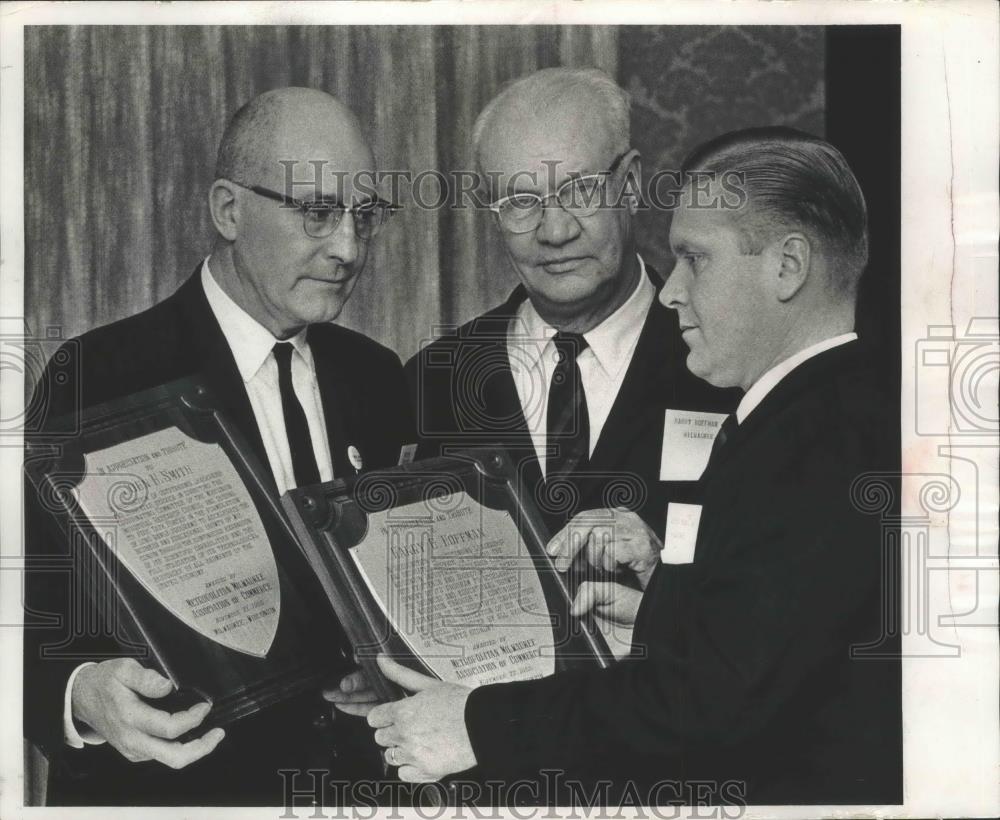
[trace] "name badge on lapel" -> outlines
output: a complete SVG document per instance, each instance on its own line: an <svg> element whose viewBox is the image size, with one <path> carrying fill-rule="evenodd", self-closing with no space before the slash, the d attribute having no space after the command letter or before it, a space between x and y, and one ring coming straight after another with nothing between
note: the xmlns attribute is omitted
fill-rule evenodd
<svg viewBox="0 0 1000 820"><path fill-rule="evenodd" d="M665 564L693 564L702 507L698 504L693 504L672 502L668 505L664 545L661 551L661 562Z"/></svg>
<svg viewBox="0 0 1000 820"><path fill-rule="evenodd" d="M663 444L661 454L660 481L695 481L700 478L708 462L714 440L725 418L725 414L665 409Z"/></svg>

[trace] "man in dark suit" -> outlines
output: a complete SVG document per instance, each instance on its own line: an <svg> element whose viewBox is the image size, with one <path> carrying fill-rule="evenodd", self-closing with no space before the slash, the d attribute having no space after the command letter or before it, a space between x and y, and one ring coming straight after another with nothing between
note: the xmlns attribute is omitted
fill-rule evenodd
<svg viewBox="0 0 1000 820"><path fill-rule="evenodd" d="M675 213L669 238L678 262L659 299L678 312L691 371L717 386L737 386L746 391L736 412L724 423L694 503L670 506L665 543L638 537L629 526L611 548L612 560L650 571L644 594L613 583L587 584L573 603L577 612L592 608L636 625L635 641L646 653L606 669L475 689L430 680L383 656L382 671L417 695L372 709L368 721L405 779L439 778L477 764L484 776L509 783L552 769L553 789L533 798L544 803L579 799L605 784L604 797L642 802L899 804L902 800L901 679L898 637L891 627L897 602L891 537L884 540L881 520L865 511L854 493L866 474L890 475L899 470L899 403L853 330L857 284L867 259L866 211L862 193L843 157L829 143L788 129L771 127L726 135L698 150L685 167L718 174L709 191L717 207L686 201ZM552 547L562 565L572 558L573 542L558 537Z"/></svg>
<svg viewBox="0 0 1000 820"><path fill-rule="evenodd" d="M397 355L362 335L333 324L363 269L370 244L391 210L355 184L360 179L374 180L375 162L354 115L330 95L312 89L286 88L262 94L235 113L222 138L208 206L219 237L211 254L172 296L142 313L89 332L65 346L74 380L45 377L51 419L187 376L202 378L268 471L271 488L277 495L292 487L356 474L357 470L394 465L414 435L402 369ZM346 745L347 721L331 727L328 707L316 692L235 723L228 733L216 728L184 743L176 739L205 720L207 703L172 712L156 703L171 692L170 681L131 658L121 658L110 638L77 639L62 660L43 656L43 647L59 642L62 631L34 626L25 631L25 735L42 747L50 762L49 802L73 804L284 805L286 793L278 769L319 768L335 779L379 775L377 753L362 767L363 748ZM46 559L65 554L66 545L53 542L36 511L28 513L27 544L36 570L28 574L26 606L35 616L59 614L65 627L71 617L72 578L42 571ZM350 651L341 635L329 634L330 653ZM350 691L355 679L348 677L341 686Z"/></svg>
<svg viewBox="0 0 1000 820"><path fill-rule="evenodd" d="M636 511L657 532L662 532L667 501L683 489L685 482L660 480L665 410L732 410L736 395L710 387L687 372L676 315L655 301L663 280L637 256L633 220L638 205L639 154L630 144L629 97L609 76L596 69L553 68L535 72L510 84L485 106L472 131L475 157L507 255L521 282L507 301L424 348L405 365L415 402L421 459L467 446L500 443L510 452L553 533L580 510L622 506Z"/></svg>

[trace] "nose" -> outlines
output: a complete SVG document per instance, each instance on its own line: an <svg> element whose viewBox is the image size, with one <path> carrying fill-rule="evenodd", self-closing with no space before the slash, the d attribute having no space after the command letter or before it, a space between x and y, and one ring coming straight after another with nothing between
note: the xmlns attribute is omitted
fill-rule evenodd
<svg viewBox="0 0 1000 820"><path fill-rule="evenodd" d="M360 244L356 234L354 215L350 212L346 212L342 217L331 234L325 240L325 250L328 256L339 260L345 267L353 264L359 256Z"/></svg>
<svg viewBox="0 0 1000 820"><path fill-rule="evenodd" d="M687 266L678 261L675 264L673 269L660 292L659 299L660 303L666 307L677 310L688 302L688 288L691 274Z"/></svg>
<svg viewBox="0 0 1000 820"><path fill-rule="evenodd" d="M582 228L576 217L569 213L556 202L550 201L543 204L543 213L541 221L536 231L536 236L539 242L550 245L561 246L570 242L580 235Z"/></svg>

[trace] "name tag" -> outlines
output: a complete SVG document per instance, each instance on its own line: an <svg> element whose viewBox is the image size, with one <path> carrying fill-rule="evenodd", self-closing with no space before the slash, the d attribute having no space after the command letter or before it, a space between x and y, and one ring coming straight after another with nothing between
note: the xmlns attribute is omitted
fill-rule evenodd
<svg viewBox="0 0 1000 820"><path fill-rule="evenodd" d="M707 464L714 440L727 415L723 414L666 409L665 413L663 443L661 454L660 481L695 481L700 478Z"/></svg>
<svg viewBox="0 0 1000 820"><path fill-rule="evenodd" d="M661 562L667 564L693 564L702 505L671 502L668 506L664 544L661 553Z"/></svg>
<svg viewBox="0 0 1000 820"><path fill-rule="evenodd" d="M399 467L413 462L417 449L417 443L402 445L398 462Z"/></svg>

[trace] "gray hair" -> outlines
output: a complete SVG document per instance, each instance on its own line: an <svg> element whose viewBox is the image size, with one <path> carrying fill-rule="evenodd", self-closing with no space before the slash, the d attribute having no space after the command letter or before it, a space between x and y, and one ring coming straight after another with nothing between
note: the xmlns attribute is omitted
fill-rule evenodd
<svg viewBox="0 0 1000 820"><path fill-rule="evenodd" d="M476 162L482 168L481 145L484 135L496 114L504 105L515 100L534 98L540 102L543 111L574 93L583 93L593 98L596 106L603 111L608 127L608 135L612 140L614 150L619 153L626 151L630 145L630 95L624 90L604 71L594 68L580 68L558 67L540 70L508 82L487 104L476 119L472 132L472 146Z"/></svg>

